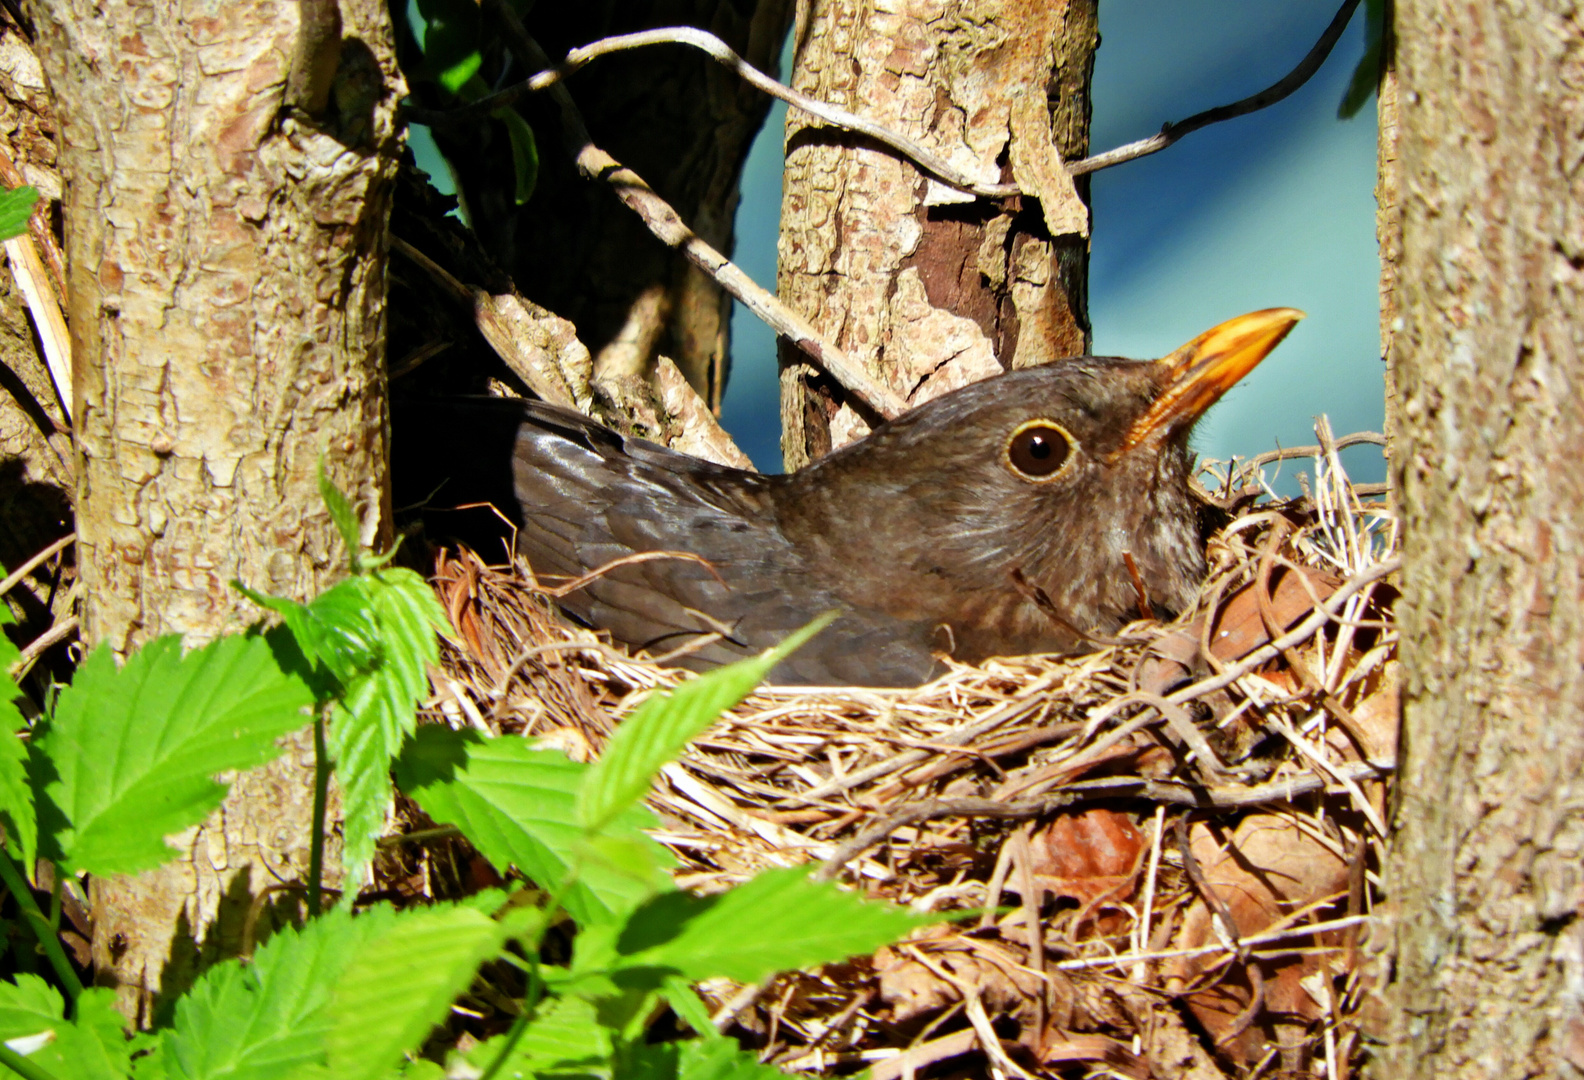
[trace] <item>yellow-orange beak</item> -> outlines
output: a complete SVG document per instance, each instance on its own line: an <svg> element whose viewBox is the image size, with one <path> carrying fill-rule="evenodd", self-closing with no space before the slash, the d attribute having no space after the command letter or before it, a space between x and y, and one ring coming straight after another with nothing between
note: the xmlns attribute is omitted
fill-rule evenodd
<svg viewBox="0 0 1584 1080"><path fill-rule="evenodd" d="M1294 308L1274 308L1246 314L1220 324L1157 361L1165 389L1148 411L1135 422L1114 456L1128 452L1158 431L1174 430L1198 418L1229 389L1259 364L1306 314Z"/></svg>

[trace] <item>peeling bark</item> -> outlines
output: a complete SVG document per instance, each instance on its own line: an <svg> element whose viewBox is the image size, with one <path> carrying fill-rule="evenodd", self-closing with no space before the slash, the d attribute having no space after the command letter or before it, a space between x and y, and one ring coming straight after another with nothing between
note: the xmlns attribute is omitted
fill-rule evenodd
<svg viewBox="0 0 1584 1080"><path fill-rule="evenodd" d="M1403 520L1404 759L1387 883L1395 908L1396 966L1385 1076L1450 1078L1579 1076L1584 1066L1584 593L1584 280L1584 12L1561 0L1518 0L1501 4L1398 0L1396 21L1403 250L1396 295L1402 324L1391 342L1399 396L1392 467Z"/></svg>
<svg viewBox="0 0 1584 1080"><path fill-rule="evenodd" d="M60 167L66 182L66 246L78 453L76 501L85 639L123 653L159 634L180 633L191 647L252 622L260 613L229 586L235 578L263 591L306 600L342 575L346 556L316 491L318 465L363 508L367 539L389 533L383 331L387 222L398 140L393 117L402 86L383 1L341 0L342 38L328 114L313 118L281 108L298 34L299 4L289 0L253 4L53 1L33 5L40 56L61 118ZM277 874L300 879L308 845L306 802L279 793L310 790L311 770L297 753L239 784L174 865L144 877L94 882L96 964L117 984L123 1009L146 1020L153 995L179 993L191 975L194 954L220 955L223 934L210 930L224 905L246 906Z"/></svg>
<svg viewBox="0 0 1584 1080"><path fill-rule="evenodd" d="M926 176L892 152L813 124L794 109L788 119L778 294L826 335L915 404L1003 370L1088 351L1086 299L1089 217L1086 182L1073 180L1060 164L1087 151L1089 110L1088 83L1097 36L1094 0L907 0L887 5L869 0L829 0L816 4L798 49L794 86L901 131L986 183L1014 179L1027 194L996 204L962 194ZM789 348L782 346L783 455L790 470L868 432L875 419L848 405Z"/></svg>

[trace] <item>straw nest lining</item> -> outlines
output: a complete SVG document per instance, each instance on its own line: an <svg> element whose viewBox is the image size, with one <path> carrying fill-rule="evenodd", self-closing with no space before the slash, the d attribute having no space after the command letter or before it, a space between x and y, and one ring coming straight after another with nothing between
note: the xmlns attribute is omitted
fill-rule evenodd
<svg viewBox="0 0 1584 1080"><path fill-rule="evenodd" d="M871 894L924 911L983 911L862 959L745 988L722 981L701 988L720 1025L785 1069L833 1075L871 1066L877 1078L930 1074L1167 1077L1344 1075L1361 1051L1358 1010L1369 994L1363 958L1398 721L1391 591L1397 528L1384 503L1365 501L1343 473L1337 449L1368 437L1333 440L1323 422L1304 499L1278 500L1263 472L1282 453L1203 473L1233 518L1209 542L1210 573L1194 608L1170 625L1140 621L1088 656L1014 658L961 668L915 690L761 688L664 771L650 802L665 824L657 835L683 862L680 885L711 892L770 867L810 861ZM438 556L435 583L458 634L446 644L430 719L534 736L586 761L642 695L689 676L621 653L592 633L564 623L528 576L463 553Z"/></svg>

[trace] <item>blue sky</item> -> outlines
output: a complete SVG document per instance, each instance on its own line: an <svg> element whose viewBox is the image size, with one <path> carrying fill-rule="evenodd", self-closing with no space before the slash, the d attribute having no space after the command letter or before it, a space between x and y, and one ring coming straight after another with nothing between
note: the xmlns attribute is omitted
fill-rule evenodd
<svg viewBox="0 0 1584 1080"><path fill-rule="evenodd" d="M1374 232L1375 124L1372 104L1351 121L1336 120L1336 107L1363 48L1358 16L1315 79L1272 109L1197 132L1160 154L1095 175L1090 307L1097 354L1157 357L1233 314L1270 306L1302 307L1310 316L1266 362L1217 406L1199 426L1194 444L1205 456L1251 455L1281 445L1312 442L1313 415L1325 411L1338 432L1381 428L1383 407L1378 338L1378 263ZM1096 59L1092 145L1097 151L1152 134L1162 123L1251 94L1279 78L1305 54L1336 11L1336 0L1100 0L1102 45ZM761 469L780 469L774 340L769 331L736 305L733 320L733 367L722 420ZM750 157L737 224L737 261L762 284L774 282L784 107L775 108ZM1357 480L1382 479L1379 455L1360 447L1346 459Z"/></svg>

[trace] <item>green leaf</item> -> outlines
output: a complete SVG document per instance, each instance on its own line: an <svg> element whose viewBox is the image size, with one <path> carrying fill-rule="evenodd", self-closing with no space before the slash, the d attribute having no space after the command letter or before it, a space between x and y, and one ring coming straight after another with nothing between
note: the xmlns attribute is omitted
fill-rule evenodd
<svg viewBox="0 0 1584 1080"><path fill-rule="evenodd" d="M610 1028L601 1023L594 1003L580 998L570 997L544 1002L496 1074L500 1078L554 1075L612 1077L612 1041ZM508 1035L502 1034L485 1041L466 1053L465 1060L479 1071L488 1068L500 1056Z"/></svg>
<svg viewBox="0 0 1584 1080"><path fill-rule="evenodd" d="M103 875L136 873L162 864L173 854L163 839L201 822L220 802L227 788L213 779L219 773L259 766L278 755L277 739L307 724L312 695L301 677L282 671L267 640L259 636L229 636L182 656L180 639L173 635L148 643L118 669L106 644L93 651L61 694L37 748L57 773L46 792L70 823L59 838L67 869Z"/></svg>
<svg viewBox="0 0 1584 1080"><path fill-rule="evenodd" d="M575 794L589 766L571 762L558 752L537 749L521 738L491 738L434 725L420 728L395 765L398 784L434 821L456 825L498 869L515 866L544 889L557 889L576 865L583 831L576 821ZM654 871L646 881L597 865L583 867L576 884L563 895L563 905L581 925L607 921L671 884L663 869L675 864L666 851L639 831L656 823L642 806L634 806L608 829L650 852Z"/></svg>
<svg viewBox="0 0 1584 1080"><path fill-rule="evenodd" d="M663 996L677 1016L697 1034L706 1039L720 1039L725 1038L716 1030L707 1006L687 980L674 975L666 978L662 985Z"/></svg>
<svg viewBox="0 0 1584 1080"><path fill-rule="evenodd" d="M125 1080L130 1071L130 1049L125 1030L125 1020L115 1008L115 992L109 988L95 987L85 991L75 1002L75 1021L57 1028L57 1040L32 1058L58 1077L76 1080Z"/></svg>
<svg viewBox="0 0 1584 1080"><path fill-rule="evenodd" d="M637 1042L625 1048L620 1060L622 1080L782 1080L787 1074L759 1062L754 1054L741 1049L735 1041L728 1039L712 1039L656 1044Z"/></svg>
<svg viewBox="0 0 1584 1080"><path fill-rule="evenodd" d="M669 693L647 698L616 730L599 762L591 769L578 793L579 820L594 833L603 829L608 822L643 798L659 768L677 756L686 744L713 724L725 710L742 700L779 663L831 621L833 614L821 616L760 656L740 661L689 680Z"/></svg>
<svg viewBox="0 0 1584 1080"><path fill-rule="evenodd" d="M427 73L452 93L458 93L480 68L478 6L473 0L418 0L417 6L426 24L423 37L424 67Z"/></svg>
<svg viewBox="0 0 1584 1080"><path fill-rule="evenodd" d="M331 1027L328 1012L329 1000L350 960L365 942L388 929L390 909L375 909L379 914L353 919L346 904L298 929L288 928L277 932L246 965L234 959L209 969L177 1003L172 1027L162 1034L163 1075L173 1080L263 1080L286 1075L301 1066L326 1063L326 1039Z"/></svg>
<svg viewBox="0 0 1584 1080"><path fill-rule="evenodd" d="M38 819L33 789L28 776L28 749L16 732L25 725L20 713L12 702L0 700L0 821L4 826L7 845L18 859L23 873L31 879L37 858L38 840ZM4 680L0 680L0 690L4 689Z"/></svg>
<svg viewBox="0 0 1584 1080"><path fill-rule="evenodd" d="M1385 20L1385 0L1367 0L1365 7L1365 46L1363 54L1353 73L1338 109L1339 119L1350 119L1360 111L1377 89L1381 75L1383 56Z"/></svg>
<svg viewBox="0 0 1584 1080"><path fill-rule="evenodd" d="M536 187L539 169L539 160L535 135L531 127L514 109L497 109L492 115L505 124L511 147L515 178L515 202L519 207L528 201Z"/></svg>
<svg viewBox="0 0 1584 1080"><path fill-rule="evenodd" d="M63 998L35 975L21 974L15 983L0 982L0 1043L52 1031L53 1040L27 1055L29 1060L61 1080L124 1080L130 1071L130 1047L124 1031L124 1020L114 1009L115 992L105 988L91 988L77 998L75 1023L65 1020Z"/></svg>
<svg viewBox="0 0 1584 1080"><path fill-rule="evenodd" d="M889 905L867 902L830 884L809 881L807 866L767 871L729 892L703 898L681 893L662 894L635 911L616 940L618 984L624 984L623 968L646 980L674 973L694 982L721 975L743 983L756 982L775 972L841 960L897 940L916 927L940 921L938 916L922 917Z"/></svg>
<svg viewBox="0 0 1584 1080"><path fill-rule="evenodd" d="M348 553L349 565L355 568L362 545L359 525L355 511L345 494L333 483L325 471L322 457L318 465L318 483L319 491L331 518L341 536Z"/></svg>
<svg viewBox="0 0 1584 1080"><path fill-rule="evenodd" d="M28 778L28 748L16 734L28 726L16 702L21 694L7 672L20 658L20 651L5 634L4 628L14 622L10 612L0 600L0 823L4 826L7 845L20 860L24 873L31 877L37 854L38 825L33 790ZM0 577L5 575L4 567L0 565Z"/></svg>
<svg viewBox="0 0 1584 1080"><path fill-rule="evenodd" d="M18 974L13 982L0 981L0 1043L54 1029L64 1020L64 1001L60 993L38 976L30 974Z"/></svg>
<svg viewBox="0 0 1584 1080"><path fill-rule="evenodd" d="M375 667L383 656L379 632L366 578L352 577L339 583L307 604L258 593L234 581L233 586L260 606L279 613L308 661L323 666L344 687Z"/></svg>
<svg viewBox="0 0 1584 1080"><path fill-rule="evenodd" d="M428 689L427 668L438 660L436 631L446 626L445 616L427 583L417 573L401 568L385 568L355 579L364 591L380 645L380 659L374 668L348 682L344 697L332 713L327 735L328 746L335 759L343 799L344 833L343 865L353 882L362 881L393 800L389 770L406 737L416 729L415 706Z"/></svg>
<svg viewBox="0 0 1584 1080"><path fill-rule="evenodd" d="M404 1054L419 1046L432 1027L443 1019L452 1000L469 985L480 963L498 953L503 943L502 927L487 917L468 908L440 907L400 912L356 953L337 983L330 1007L331 1029L327 1038L329 1070L343 1080L377 1080L399 1063Z"/></svg>
<svg viewBox="0 0 1584 1080"><path fill-rule="evenodd" d="M0 242L25 234L28 229L28 222L34 207L40 197L39 192L33 187L26 185L0 193Z"/></svg>

